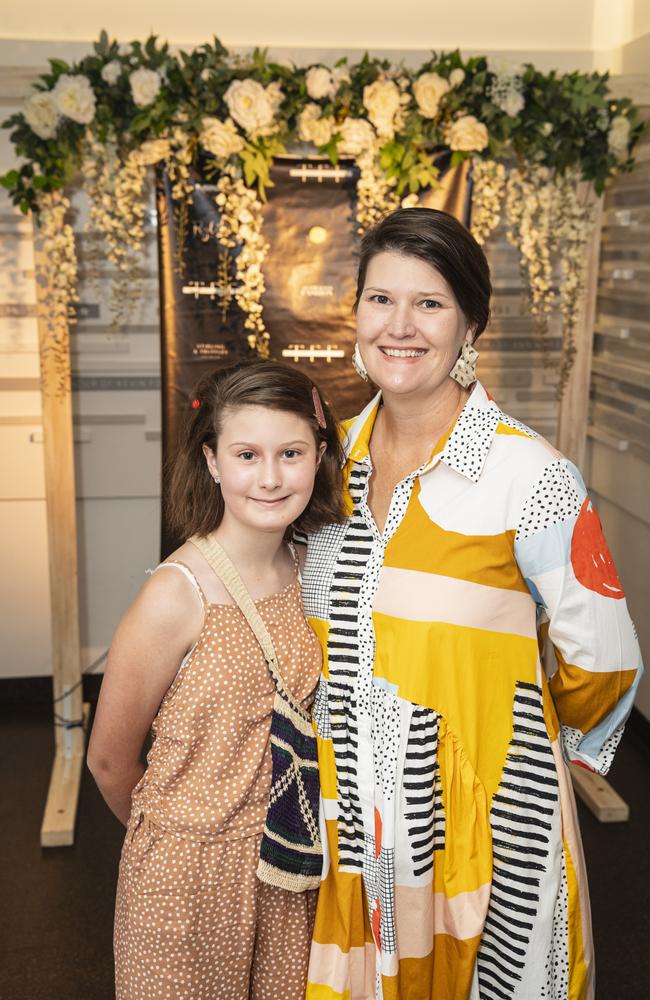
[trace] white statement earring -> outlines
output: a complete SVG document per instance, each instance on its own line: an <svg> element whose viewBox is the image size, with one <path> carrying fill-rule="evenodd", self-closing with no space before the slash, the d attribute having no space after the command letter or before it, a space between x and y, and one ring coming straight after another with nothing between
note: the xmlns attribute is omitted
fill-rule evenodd
<svg viewBox="0 0 650 1000"><path fill-rule="evenodd" d="M369 376L360 352L358 342L356 342L352 358L352 364L357 374L365 381L369 381Z"/></svg>
<svg viewBox="0 0 650 1000"><path fill-rule="evenodd" d="M480 353L469 343L465 342L458 358L450 372L450 377L454 379L460 385L465 389L476 380L476 363Z"/></svg>

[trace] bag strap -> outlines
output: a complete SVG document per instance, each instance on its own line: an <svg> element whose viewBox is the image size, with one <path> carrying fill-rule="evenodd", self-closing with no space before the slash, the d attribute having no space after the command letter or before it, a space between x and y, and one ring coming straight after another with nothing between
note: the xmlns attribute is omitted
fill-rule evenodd
<svg viewBox="0 0 650 1000"><path fill-rule="evenodd" d="M221 546L212 535L205 537L195 535L189 539L201 552L246 619L261 648L276 686L293 700L292 695L288 691L280 671L277 657L271 637L261 616L258 611L252 598L236 568Z"/></svg>

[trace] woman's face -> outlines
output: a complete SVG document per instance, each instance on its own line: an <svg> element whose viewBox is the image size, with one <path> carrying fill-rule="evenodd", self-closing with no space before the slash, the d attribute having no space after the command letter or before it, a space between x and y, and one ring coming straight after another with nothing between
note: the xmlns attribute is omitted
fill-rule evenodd
<svg viewBox="0 0 650 1000"><path fill-rule="evenodd" d="M247 529L282 532L299 517L309 502L313 490L316 472L326 445L322 443L317 447L313 432L307 421L295 414L247 404L227 411L224 415L216 453L204 445L206 459L211 475L218 475L225 507L224 519L231 518Z"/></svg>
<svg viewBox="0 0 650 1000"><path fill-rule="evenodd" d="M383 252L373 257L368 265L365 284L357 310L357 335L360 351L371 380L386 394L429 394L445 383L465 341L472 342L473 333L449 285L436 269L418 258L394 252Z"/></svg>

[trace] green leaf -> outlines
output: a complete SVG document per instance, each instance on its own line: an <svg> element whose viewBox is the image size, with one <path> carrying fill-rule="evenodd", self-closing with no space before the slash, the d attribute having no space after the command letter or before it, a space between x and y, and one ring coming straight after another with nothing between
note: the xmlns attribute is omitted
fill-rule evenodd
<svg viewBox="0 0 650 1000"><path fill-rule="evenodd" d="M10 190L17 186L19 179L19 174L16 169L12 169L2 176L0 178L0 184L5 188Z"/></svg>
<svg viewBox="0 0 650 1000"><path fill-rule="evenodd" d="M69 65L63 60L56 58L50 58L48 61L52 70L52 72L58 76L59 75L69 73L70 69Z"/></svg>

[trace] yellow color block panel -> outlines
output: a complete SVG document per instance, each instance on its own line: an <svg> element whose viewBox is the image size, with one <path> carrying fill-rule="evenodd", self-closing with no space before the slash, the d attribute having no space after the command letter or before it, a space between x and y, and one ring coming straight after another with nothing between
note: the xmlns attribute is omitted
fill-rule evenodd
<svg viewBox="0 0 650 1000"><path fill-rule="evenodd" d="M319 893L313 937L314 941L324 944L336 944L343 952L349 952L351 948L358 947L363 948L367 942L372 942L372 934L367 915L367 907L361 874L338 871L338 847L337 824L335 820L326 820L326 828L331 861L327 876L321 883Z"/></svg>
<svg viewBox="0 0 650 1000"><path fill-rule="evenodd" d="M309 624L316 635L319 641L321 648L323 660L323 673L326 678L328 677L327 648L329 629L329 621L313 617L309 617Z"/></svg>
<svg viewBox="0 0 650 1000"><path fill-rule="evenodd" d="M384 566L429 572L503 589L528 593L528 588L513 556L515 531L509 531L493 535L469 535L444 529L431 520L419 501L420 485L418 480L414 486L408 509L399 527L387 545Z"/></svg>
<svg viewBox="0 0 650 1000"><path fill-rule="evenodd" d="M433 709L444 717L449 729L459 741L490 800L498 786L513 727L513 704L516 681L536 683L538 654L537 639L491 632L442 623L410 622L375 613L373 617L377 639L374 675L396 685L400 698Z"/></svg>

